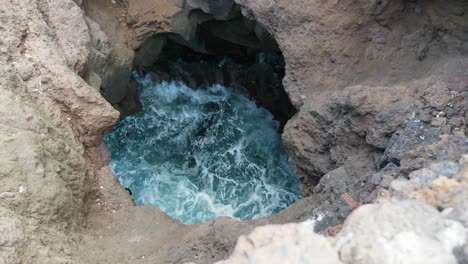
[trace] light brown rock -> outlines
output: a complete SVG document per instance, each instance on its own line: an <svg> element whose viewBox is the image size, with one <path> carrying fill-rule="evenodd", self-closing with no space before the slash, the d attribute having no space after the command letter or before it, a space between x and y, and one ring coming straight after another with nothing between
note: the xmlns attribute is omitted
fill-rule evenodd
<svg viewBox="0 0 468 264"><path fill-rule="evenodd" d="M110 130L119 114L102 98L98 91L89 86L81 77L88 63L90 36L83 12L73 1L39 1L34 0L12 1L7 0L0 5L2 26L0 32L4 40L0 44L0 97L2 101L0 108L0 205L2 216L11 219L0 224L4 241L0 243L7 246L8 255L0 254L0 263L29 263L32 257L39 263L62 263L70 260L71 248L76 246L74 231L81 226L84 218L84 201L93 189L94 166L85 154L88 147L97 144L103 133Z"/></svg>
<svg viewBox="0 0 468 264"><path fill-rule="evenodd" d="M412 201L405 201L396 203L388 202L379 204L362 206L348 217L341 231L336 238L335 245L339 253L341 260L346 263L457 263L453 250L466 242L466 235L464 227L458 222L443 217L435 208Z"/></svg>
<svg viewBox="0 0 468 264"><path fill-rule="evenodd" d="M309 263L337 264L340 263L337 252L333 249L330 243L326 238L314 233L312 227L305 223L301 224L292 224L276 226L265 226L255 229L252 233L247 236L241 236L238 241L235 250L229 259L216 263L223 264L240 264L244 263L269 264L292 263L290 264Z"/></svg>

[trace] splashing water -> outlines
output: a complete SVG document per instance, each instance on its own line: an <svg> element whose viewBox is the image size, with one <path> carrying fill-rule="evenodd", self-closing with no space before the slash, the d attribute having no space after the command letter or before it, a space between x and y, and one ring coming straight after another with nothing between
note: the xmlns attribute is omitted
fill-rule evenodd
<svg viewBox="0 0 468 264"><path fill-rule="evenodd" d="M204 89L194 90L180 83L153 83L150 78L139 79L143 111L120 121L109 135L105 139L113 156L110 166L123 185L132 190L135 201L138 205L152 204L185 224L191 224L208 221L221 216L229 216L244 220L273 215L299 199L298 182L288 161L279 134L275 131L278 124L267 110L257 107L255 103L227 88L217 85Z"/></svg>

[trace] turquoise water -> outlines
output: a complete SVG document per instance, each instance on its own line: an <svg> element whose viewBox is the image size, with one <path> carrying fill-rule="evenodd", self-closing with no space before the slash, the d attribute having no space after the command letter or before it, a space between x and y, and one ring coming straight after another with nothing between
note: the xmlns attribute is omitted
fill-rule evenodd
<svg viewBox="0 0 468 264"><path fill-rule="evenodd" d="M228 216L244 220L269 216L276 213L301 198L298 188L299 183L289 163L279 135L276 131L278 124L267 110L257 107L254 102L220 85L215 85L206 89L194 90L180 83L155 83L149 78L139 80L143 111L135 115L124 118L105 139L112 154L111 168L124 186L130 189L137 204L142 205L152 204L185 224L192 224L208 221L221 216Z"/></svg>

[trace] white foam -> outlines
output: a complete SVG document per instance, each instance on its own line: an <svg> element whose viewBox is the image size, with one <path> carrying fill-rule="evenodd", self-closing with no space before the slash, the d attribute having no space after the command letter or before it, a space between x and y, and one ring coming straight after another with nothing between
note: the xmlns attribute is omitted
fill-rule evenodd
<svg viewBox="0 0 468 264"><path fill-rule="evenodd" d="M172 216L187 224L207 221L220 216L228 216L243 219L249 219L268 216L287 206L299 198L298 183L287 160L279 135L275 131L276 122L272 120L271 114L265 110L257 107L255 103L219 85L215 85L207 89L193 90L182 84L173 82L154 83L148 78L139 80L141 88L141 99L144 111L121 121L106 139L113 155L111 167L123 185L131 189L138 204L153 204Z"/></svg>

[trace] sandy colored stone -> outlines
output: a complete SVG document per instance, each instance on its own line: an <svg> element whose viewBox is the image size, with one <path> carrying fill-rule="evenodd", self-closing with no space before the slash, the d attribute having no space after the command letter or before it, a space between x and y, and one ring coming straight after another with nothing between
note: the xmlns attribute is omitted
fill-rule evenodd
<svg viewBox="0 0 468 264"><path fill-rule="evenodd" d="M438 178L432 182L431 186L420 190L416 190L414 195L417 200L425 203L430 204L438 208L445 208L450 207L464 200L468 200L468 183L460 183L455 180L445 178L447 177L438 177Z"/></svg>
<svg viewBox="0 0 468 264"><path fill-rule="evenodd" d="M33 257L39 263L62 263L70 260L71 248L76 248L76 229L80 227L84 219L85 199L93 189L94 167L85 153L87 148L97 143L104 132L109 131L119 114L101 97L100 93L88 85L81 77L88 64L90 36L83 12L74 1L45 1L25 0L21 1L4 1L0 7L2 26L0 31L4 39L0 45L0 98L3 102L0 106L0 197L2 240L0 259L2 263L29 263Z"/></svg>
<svg viewBox="0 0 468 264"><path fill-rule="evenodd" d="M149 0L137 0L135 1L129 1L129 5L126 18L126 22L132 31L134 36L131 46L135 47L139 47L142 42L153 35L158 33L169 32L173 31L170 19L173 16L182 9L176 5L174 1L168 0L153 1Z"/></svg>
<svg viewBox="0 0 468 264"><path fill-rule="evenodd" d="M327 263L341 263L338 258L337 252L333 249L330 243L326 238L314 233L313 228L304 222L303 224L292 224L277 226L265 226L255 229L252 233L247 236L241 236L238 241L235 250L228 260L217 262L221 264L254 263L260 264L265 263L279 264L282 263Z"/></svg>
<svg viewBox="0 0 468 264"><path fill-rule="evenodd" d="M360 206L349 218L333 244L304 225L266 227L248 235L256 225L268 223L269 218L246 223L226 218L199 225L184 226L152 206L135 207L106 165L108 157L97 158L96 149L102 142L102 135L111 129L119 115L100 94L116 105L126 96L133 60L133 50L128 47L134 32L143 39L155 33L172 30L174 21L168 19L184 4L165 1L136 1L129 11L123 1L88 1L4 0L0 6L0 101L0 263L181 263L185 262L210 263L230 256L238 236L243 236L233 257L271 263L271 259L302 262L322 261L350 263L387 263L394 261L413 263L455 263L454 249L466 249L466 231L462 226L466 204L456 198L457 203L445 203L466 179L466 163L452 179L438 178L422 194L420 200L436 206L448 206L443 215L432 207L411 201ZM465 145L456 143L446 135L440 143L426 146L427 136L435 136L418 117L429 109L459 116L466 114L466 80L463 76L466 59L466 18L451 15L450 8L460 6L452 0L441 6L438 0L426 4L383 1L352 3L314 1L238 0L244 14L264 25L278 42L286 61L285 89L299 112L289 123L283 137L293 164L309 192L318 181L324 185L317 189L326 202L335 201L348 186L331 187L343 177L358 186L391 141L395 147L385 155L399 160L408 173L428 165L433 157L454 160ZM303 200L275 221L294 221L311 216L317 201ZM213 7L202 1L190 1L206 11ZM189 34L197 27L184 20L179 25L190 26ZM211 15L202 14L194 21L201 22ZM323 175L332 172L334 177L321 181ZM414 189L403 189L406 198ZM102 207L97 199L101 199L110 206ZM417 122L422 129L408 126ZM189 14L194 9L186 8L184 14ZM144 8L150 4L161 9ZM407 135L418 131L413 138Z"/></svg>
<svg viewBox="0 0 468 264"><path fill-rule="evenodd" d="M412 201L395 202L389 202L372 205L366 205L361 207L348 217L341 231L336 238L335 244L341 259L345 263L458 263L454 255L453 249L463 245L466 241L466 233L464 227L458 222L445 218L433 207Z"/></svg>

